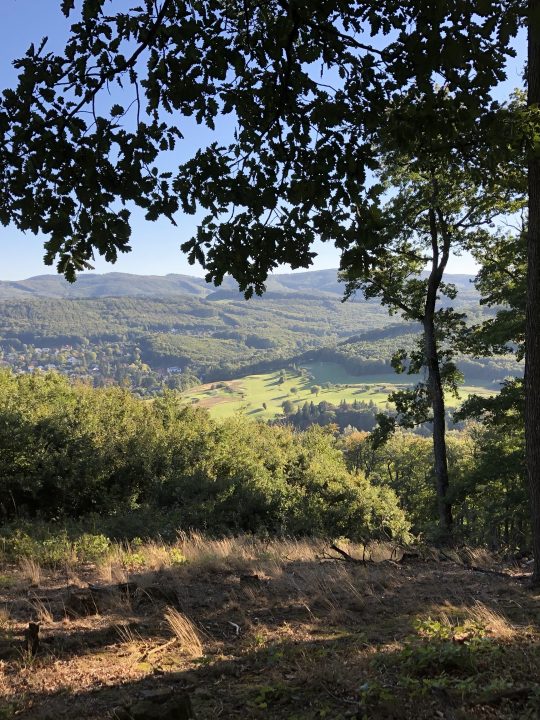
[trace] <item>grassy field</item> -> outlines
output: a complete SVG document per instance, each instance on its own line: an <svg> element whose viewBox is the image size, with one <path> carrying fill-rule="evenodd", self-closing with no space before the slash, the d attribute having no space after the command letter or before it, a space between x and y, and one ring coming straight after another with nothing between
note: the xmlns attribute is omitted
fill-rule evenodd
<svg viewBox="0 0 540 720"><path fill-rule="evenodd" d="M411 379L393 374L354 376L337 363L319 362L304 366L307 372L283 370L265 374L251 375L228 381L205 384L192 388L183 395L187 403L197 404L208 409L212 416L219 419L228 417L238 412L265 420L273 419L282 414L282 404L286 399L298 406L310 401L317 402L325 401L337 405L343 400L350 402L358 401L373 402L380 408L386 408L388 395L395 390L406 387L411 383L399 381ZM462 387L461 394L463 399L473 392L482 395L493 395L493 389L479 385ZM454 407L461 402L450 396L447 400L448 406ZM320 392L314 392L319 387Z"/></svg>
<svg viewBox="0 0 540 720"><path fill-rule="evenodd" d="M540 657L540 597L526 588L520 567L499 565L486 551L463 550L442 554L430 548L417 548L418 555L404 556L401 548L377 544L365 547L340 543L356 561L345 562L324 540L259 540L251 536L217 540L195 535L183 537L173 547L158 543L114 547L96 563L40 568L32 558L0 566L0 719L5 720L114 720L189 720L347 720L522 720L538 718ZM41 623L29 644L30 623Z"/></svg>

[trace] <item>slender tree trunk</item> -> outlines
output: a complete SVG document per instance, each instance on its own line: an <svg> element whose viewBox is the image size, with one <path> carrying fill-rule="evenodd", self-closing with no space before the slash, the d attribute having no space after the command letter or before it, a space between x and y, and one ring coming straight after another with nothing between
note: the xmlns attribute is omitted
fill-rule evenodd
<svg viewBox="0 0 540 720"><path fill-rule="evenodd" d="M433 439L436 488L439 520L440 538L441 543L446 544L451 542L453 521L451 504L448 497L449 481L446 442L446 427L444 394L441 377L435 327L435 316L437 295L448 261L451 241L443 215L437 203L439 192L435 176L433 182L433 198L434 204L429 211L429 216L432 252L432 262L427 289L423 320L424 336L424 346L433 419ZM438 247L441 239L442 246Z"/></svg>
<svg viewBox="0 0 540 720"><path fill-rule="evenodd" d="M424 335L425 351L428 374L428 378L433 414L433 439L436 488L441 542L446 543L451 540L453 519L451 504L448 498L449 481L446 442L446 427L444 394L441 379L435 333L433 313L431 313L424 319Z"/></svg>
<svg viewBox="0 0 540 720"><path fill-rule="evenodd" d="M540 585L540 156L531 154L528 165L528 196L529 204L527 254L526 345L525 380L525 428L527 473L531 508L532 530L532 540L534 556L533 582ZM540 0L529 0L528 55L528 106L540 106Z"/></svg>

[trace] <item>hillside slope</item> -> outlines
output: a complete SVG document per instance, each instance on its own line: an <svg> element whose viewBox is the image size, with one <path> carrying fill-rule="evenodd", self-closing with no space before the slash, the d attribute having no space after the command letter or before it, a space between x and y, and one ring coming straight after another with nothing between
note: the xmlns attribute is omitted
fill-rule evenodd
<svg viewBox="0 0 540 720"><path fill-rule="evenodd" d="M73 286L58 276L48 275L17 282L0 282L0 363L19 372L32 372L34 368L56 370L98 384L125 383L142 394L159 393L167 375L184 373L190 380L177 377L168 386L191 384L193 374L206 383L277 370L293 363L324 362L338 364L354 375L391 374L390 359L398 348L411 348L419 328L392 315L375 300L365 301L361 295L342 303L343 286L338 283L335 269L272 276L265 295L246 301L229 279L218 289L199 278L179 275L142 276L113 273L102 275L83 274ZM450 276L460 290L454 306L466 312L469 320L479 321L488 312L478 304L478 296L469 276ZM477 366L463 367L468 378L496 381L519 371L512 360L485 359Z"/></svg>

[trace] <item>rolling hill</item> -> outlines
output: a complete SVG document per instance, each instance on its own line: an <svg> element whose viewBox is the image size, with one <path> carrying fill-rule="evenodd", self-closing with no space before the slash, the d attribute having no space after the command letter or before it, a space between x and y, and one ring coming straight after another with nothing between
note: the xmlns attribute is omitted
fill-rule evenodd
<svg viewBox="0 0 540 720"><path fill-rule="evenodd" d="M154 395L166 387L190 387L197 377L205 384L278 371L289 366L324 363L333 368L340 367L352 377L384 377L386 383L396 381L389 361L397 348L412 348L420 328L389 314L377 301L356 296L343 304L343 286L338 282L336 269L274 275L269 279L265 295L246 301L228 278L219 289L201 279L185 275L145 276L118 273L82 274L72 286L58 275L44 275L15 282L0 282L0 363L19 372L32 372L34 368L56 370L95 384L123 383L142 395ZM520 371L513 358L460 359L468 384L487 386ZM448 276L460 291L454 305L466 312L471 321L479 321L488 311L480 306L470 275Z"/></svg>
<svg viewBox="0 0 540 720"><path fill-rule="evenodd" d="M18 281L0 281L0 299L43 297L75 299L110 297L154 297L158 298L181 294L199 297L215 296L213 298L242 299L232 278L226 278L222 286L217 288L198 277L179 274L169 274L164 276L144 275L112 272L103 274L91 273L81 273L75 283L70 284L61 276L53 274L41 275ZM343 295L344 286L337 280L337 269L277 274L270 277L267 283L267 291L269 295L280 294L290 295L295 293ZM470 301L477 297L470 275L448 275L447 282L456 284L463 300Z"/></svg>

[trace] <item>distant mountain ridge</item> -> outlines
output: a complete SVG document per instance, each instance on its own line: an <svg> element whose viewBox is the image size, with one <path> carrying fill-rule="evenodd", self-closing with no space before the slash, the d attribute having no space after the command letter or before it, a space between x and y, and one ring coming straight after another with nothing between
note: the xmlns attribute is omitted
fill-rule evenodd
<svg viewBox="0 0 540 720"><path fill-rule="evenodd" d="M168 297L172 295L188 295L194 297L213 299L231 298L240 298L236 284L232 278L227 278L219 288L209 284L202 278L182 274L154 275L140 275L115 272L101 274L81 274L74 284L70 284L61 275L41 275L18 281L0 281L0 299L43 297L71 299L90 299L106 297ZM338 282L336 269L329 269L274 275L269 278L267 284L268 293L287 294L315 292L343 296L344 285ZM456 274L445 277L446 282L456 284L461 292L476 294L471 282L473 276Z"/></svg>

